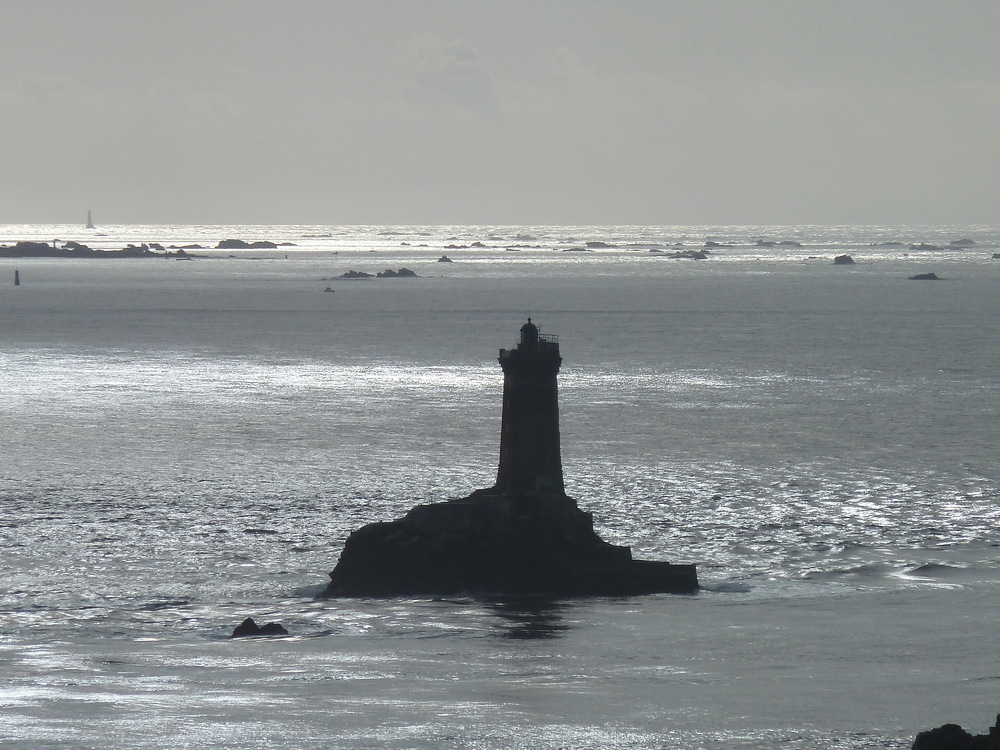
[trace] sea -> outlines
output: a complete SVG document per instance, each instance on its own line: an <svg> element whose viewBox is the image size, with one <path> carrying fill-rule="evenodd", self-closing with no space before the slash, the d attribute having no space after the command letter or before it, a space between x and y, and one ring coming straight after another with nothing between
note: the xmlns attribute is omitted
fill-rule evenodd
<svg viewBox="0 0 1000 750"><path fill-rule="evenodd" d="M101 250L156 242L172 254L145 258L0 258L0 748L20 750L259 748L545 750L909 748L917 732L949 722L986 733L1000 707L1000 226L343 226L13 225L0 225L0 243L76 241ZM702 587L696 594L538 601L480 597L317 600L351 530L492 485L497 467L502 386L497 350L511 347L528 317L559 341L562 454L567 493L594 517L598 534L641 558L696 564ZM287 637L231 639L245 617L284 625ZM219 249L225 239L272 242L276 247Z"/></svg>

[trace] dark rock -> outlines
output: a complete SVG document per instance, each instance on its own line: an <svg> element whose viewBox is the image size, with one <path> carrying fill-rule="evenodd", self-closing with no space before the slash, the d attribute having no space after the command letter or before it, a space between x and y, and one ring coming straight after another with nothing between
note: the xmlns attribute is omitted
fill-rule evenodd
<svg viewBox="0 0 1000 750"><path fill-rule="evenodd" d="M588 241L585 243L588 248L595 249L608 249L617 247L617 245L611 244L601 241Z"/></svg>
<svg viewBox="0 0 1000 750"><path fill-rule="evenodd" d="M939 280L939 277L933 272L929 272L927 273L923 273L908 277L910 281L911 280Z"/></svg>
<svg viewBox="0 0 1000 750"><path fill-rule="evenodd" d="M998 714L996 722L986 735L972 735L957 724L946 724L931 730L920 732L916 737L912 746L912 750L1000 750L1000 715Z"/></svg>
<svg viewBox="0 0 1000 750"><path fill-rule="evenodd" d="M275 622L269 623L259 627L253 618L248 617L238 626L234 630L230 638L262 636L288 635L288 631L279 623Z"/></svg>
<svg viewBox="0 0 1000 750"><path fill-rule="evenodd" d="M994 253L991 257L991 259L1000 259L1000 253Z"/></svg>
<svg viewBox="0 0 1000 750"><path fill-rule="evenodd" d="M411 270L406 268L401 268L397 271L387 269L384 271L376 274L378 278L408 278L417 277L417 274Z"/></svg>
<svg viewBox="0 0 1000 750"><path fill-rule="evenodd" d="M964 238L950 242L950 246L963 247L969 247L977 245L974 240L967 238Z"/></svg>
<svg viewBox="0 0 1000 750"><path fill-rule="evenodd" d="M359 272L351 270L341 274L340 278L347 279L364 279L373 278L372 274L364 272Z"/></svg>
<svg viewBox="0 0 1000 750"><path fill-rule="evenodd" d="M757 240L755 244L760 247L774 247L776 243L772 241L762 240Z"/></svg>
<svg viewBox="0 0 1000 750"><path fill-rule="evenodd" d="M28 241L21 241L12 246L0 246L0 257L64 257L73 254L71 250L61 249L47 243Z"/></svg>
<svg viewBox="0 0 1000 750"><path fill-rule="evenodd" d="M36 242L18 242L12 247L0 246L0 257L47 257L70 258L80 257L93 258L137 257L161 257L164 253L159 254L153 251L149 245L144 244L137 246L131 244L121 250L97 250L78 242L68 241L61 247L51 244Z"/></svg>
<svg viewBox="0 0 1000 750"><path fill-rule="evenodd" d="M973 750L973 736L964 730L961 726L954 724L947 724L918 734L912 746L913 750Z"/></svg>
<svg viewBox="0 0 1000 750"><path fill-rule="evenodd" d="M606 543L594 532L592 515L579 509L574 500L560 493L499 492L490 488L458 500L418 506L396 521L370 524L350 534L323 597L476 594L570 596L629 595L659 592L689 592L698 588L694 567L632 560L630 549Z"/></svg>
<svg viewBox="0 0 1000 750"><path fill-rule="evenodd" d="M910 245L910 250L931 251L939 251L943 249L942 247L934 245L923 243Z"/></svg>
<svg viewBox="0 0 1000 750"><path fill-rule="evenodd" d="M701 260L708 259L709 255L709 250L692 250L673 251L672 253L665 254L665 257L680 259L686 259Z"/></svg>
<svg viewBox="0 0 1000 750"><path fill-rule="evenodd" d="M438 260L437 262L445 263L449 263L454 262L446 255L442 255Z"/></svg>
<svg viewBox="0 0 1000 750"><path fill-rule="evenodd" d="M477 248L484 248L486 247L483 242L477 241L473 241L475 242L472 242L470 247Z"/></svg>
<svg viewBox="0 0 1000 750"><path fill-rule="evenodd" d="M844 254L843 255L839 255L834 258L833 263L840 265L851 265L855 264L855 262L851 255Z"/></svg>
<svg viewBox="0 0 1000 750"><path fill-rule="evenodd" d="M802 247L801 243L797 241L791 240L785 240L777 243L779 246L798 247Z"/></svg>

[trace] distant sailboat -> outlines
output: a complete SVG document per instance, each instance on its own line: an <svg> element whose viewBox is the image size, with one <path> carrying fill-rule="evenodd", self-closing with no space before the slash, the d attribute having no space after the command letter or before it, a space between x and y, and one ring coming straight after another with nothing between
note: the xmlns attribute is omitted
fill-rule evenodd
<svg viewBox="0 0 1000 750"><path fill-rule="evenodd" d="M87 220L86 228L91 229L96 228L92 220L92 214L90 209L88 209Z"/></svg>

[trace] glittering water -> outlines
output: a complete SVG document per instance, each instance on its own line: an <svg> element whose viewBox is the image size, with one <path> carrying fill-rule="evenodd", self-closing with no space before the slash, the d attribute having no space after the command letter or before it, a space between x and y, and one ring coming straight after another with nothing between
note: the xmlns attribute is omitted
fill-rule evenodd
<svg viewBox="0 0 1000 750"><path fill-rule="evenodd" d="M212 245L227 237L293 242L272 251L192 250L198 259L0 259L0 282L19 270L23 284L0 286L0 707L0 745L16 748L153 747L753 748L906 747L917 730L952 720L982 732L995 715L998 649L991 644L998 582L1000 260L1000 227L622 227L107 227L90 234L72 227L7 226L0 242L61 237L111 249L138 242ZM313 601L349 532L366 522L397 517L414 504L463 495L495 478L502 381L495 358L529 314L562 344L561 414L566 488L594 517L601 535L647 558L697 562L705 591L694 596L536 603L465 600ZM285 623L290 638L230 642L227 634L246 615ZM342 281L340 273L405 267L420 278ZM703 261L669 258L676 249L701 247L708 236L721 244ZM851 253L855 266L832 265L840 253ZM931 270L939 282L907 280Z"/></svg>

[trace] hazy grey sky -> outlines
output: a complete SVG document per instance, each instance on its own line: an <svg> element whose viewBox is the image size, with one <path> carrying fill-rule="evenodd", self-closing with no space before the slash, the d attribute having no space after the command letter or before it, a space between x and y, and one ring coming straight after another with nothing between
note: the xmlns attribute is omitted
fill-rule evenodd
<svg viewBox="0 0 1000 750"><path fill-rule="evenodd" d="M683 224L694 223L1000 223L1000 0L356 0L0 0L0 223L79 221L89 207L106 223L506 223Z"/></svg>

